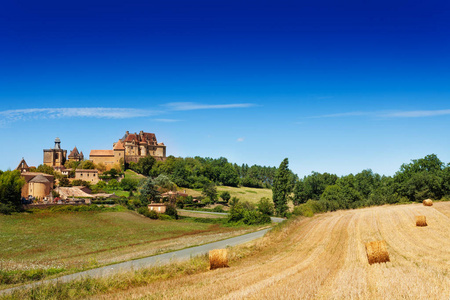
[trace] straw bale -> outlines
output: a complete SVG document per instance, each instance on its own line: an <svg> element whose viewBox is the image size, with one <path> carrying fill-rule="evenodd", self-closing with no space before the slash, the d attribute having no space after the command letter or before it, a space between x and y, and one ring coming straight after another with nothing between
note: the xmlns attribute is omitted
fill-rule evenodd
<svg viewBox="0 0 450 300"><path fill-rule="evenodd" d="M426 217L424 216L415 216L416 224L416 226L422 226L420 227L427 226Z"/></svg>
<svg viewBox="0 0 450 300"><path fill-rule="evenodd" d="M377 241L369 242L365 244L368 260L369 264L371 265L375 263L389 262L390 261L389 254L387 250L387 246L386 242L384 240L380 241Z"/></svg>
<svg viewBox="0 0 450 300"><path fill-rule="evenodd" d="M209 251L210 270L216 269L219 268L229 267L228 262L227 249L217 249Z"/></svg>
<svg viewBox="0 0 450 300"><path fill-rule="evenodd" d="M433 201L431 199L427 199L423 201L423 205L426 206L432 206L433 205Z"/></svg>

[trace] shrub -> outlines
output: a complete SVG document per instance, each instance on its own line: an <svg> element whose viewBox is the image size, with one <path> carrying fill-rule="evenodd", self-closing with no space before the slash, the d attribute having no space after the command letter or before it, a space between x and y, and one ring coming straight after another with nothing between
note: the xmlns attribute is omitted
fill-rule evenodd
<svg viewBox="0 0 450 300"><path fill-rule="evenodd" d="M159 214L158 217L160 220L172 220L174 219L170 216L166 214Z"/></svg>
<svg viewBox="0 0 450 300"><path fill-rule="evenodd" d="M158 215L156 211L152 210L148 211L148 212L146 216L150 218L151 219L156 219L154 220L158 219Z"/></svg>
<svg viewBox="0 0 450 300"><path fill-rule="evenodd" d="M316 213L324 212L328 210L329 210L327 204L333 205L333 201L319 200L321 201L312 200L308 200L306 203L298 205L299 206L294 207L293 214L296 215L301 215L307 217L311 217Z"/></svg>
<svg viewBox="0 0 450 300"><path fill-rule="evenodd" d="M265 197L264 197L262 198L261 198L257 205L259 211L263 214L268 215L268 216L273 215L274 211L274 207L273 203L269 198Z"/></svg>
<svg viewBox="0 0 450 300"><path fill-rule="evenodd" d="M219 205L215 207L211 210L214 212L226 212L223 210L223 206Z"/></svg>
<svg viewBox="0 0 450 300"><path fill-rule="evenodd" d="M166 211L165 214L172 217L172 218L177 219L178 219L178 216L177 211L175 207L176 206L171 205L167 205Z"/></svg>

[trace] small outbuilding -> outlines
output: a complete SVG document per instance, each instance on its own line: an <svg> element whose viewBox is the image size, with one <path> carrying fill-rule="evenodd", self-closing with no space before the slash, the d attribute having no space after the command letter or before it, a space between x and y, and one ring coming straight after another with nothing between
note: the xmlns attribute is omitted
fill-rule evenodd
<svg viewBox="0 0 450 300"><path fill-rule="evenodd" d="M148 205L149 212L150 211L152 210L158 213L165 213L167 208L167 205L164 203L152 203Z"/></svg>

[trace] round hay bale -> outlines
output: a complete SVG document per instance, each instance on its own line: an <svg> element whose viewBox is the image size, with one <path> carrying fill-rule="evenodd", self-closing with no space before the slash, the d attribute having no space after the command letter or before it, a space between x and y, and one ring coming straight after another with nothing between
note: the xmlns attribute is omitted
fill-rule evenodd
<svg viewBox="0 0 450 300"><path fill-rule="evenodd" d="M427 226L426 217L424 216L415 216L416 224L416 226L418 226L422 227Z"/></svg>
<svg viewBox="0 0 450 300"><path fill-rule="evenodd" d="M369 242L365 244L368 261L370 265L377 263L389 262L390 261L389 254L387 250L387 246L386 242L383 240L381 241L377 241Z"/></svg>
<svg viewBox="0 0 450 300"><path fill-rule="evenodd" d="M433 201L431 199L427 199L423 201L423 205L426 206L432 206L433 205Z"/></svg>
<svg viewBox="0 0 450 300"><path fill-rule="evenodd" d="M227 249L217 249L209 251L209 255L210 269L211 270L219 268L229 267L228 264L228 256Z"/></svg>

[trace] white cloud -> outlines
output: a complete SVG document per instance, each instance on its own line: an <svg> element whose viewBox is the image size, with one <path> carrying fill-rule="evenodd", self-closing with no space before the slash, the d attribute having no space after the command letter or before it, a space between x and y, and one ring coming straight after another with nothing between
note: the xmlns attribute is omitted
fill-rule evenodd
<svg viewBox="0 0 450 300"><path fill-rule="evenodd" d="M139 117L144 117L158 114L158 112L154 111L140 109L126 108L110 108L98 107L96 108L40 108L20 109L0 111L0 125L4 125L11 122L41 119L55 119L64 118L81 117L100 118L121 119Z"/></svg>
<svg viewBox="0 0 450 300"><path fill-rule="evenodd" d="M241 137L237 139L237 142L242 142L246 139L243 137Z"/></svg>
<svg viewBox="0 0 450 300"><path fill-rule="evenodd" d="M163 122L167 123L178 122L182 120L172 119L153 119L153 121L159 122Z"/></svg>
<svg viewBox="0 0 450 300"><path fill-rule="evenodd" d="M202 104L191 102L174 102L172 103L168 103L163 105L171 110L180 111L194 110L211 109L220 109L241 108L246 108L251 107L256 105L249 103L222 104Z"/></svg>

